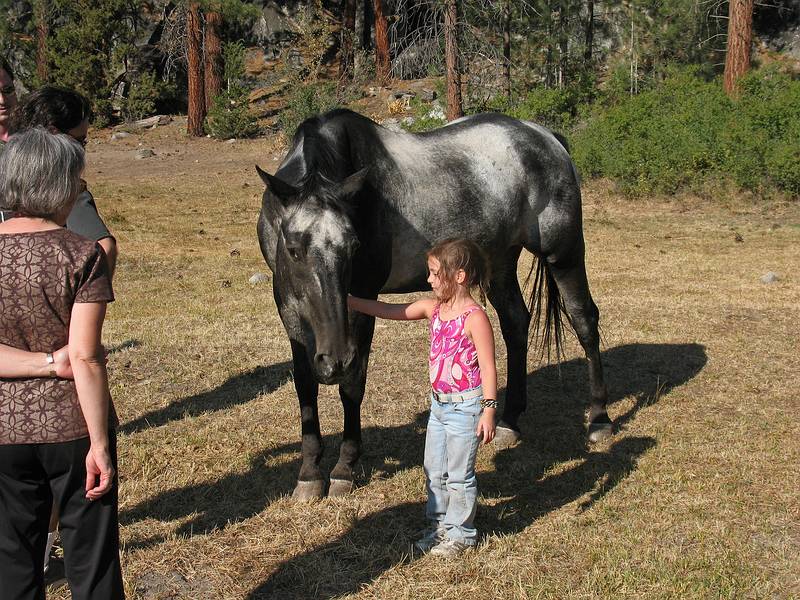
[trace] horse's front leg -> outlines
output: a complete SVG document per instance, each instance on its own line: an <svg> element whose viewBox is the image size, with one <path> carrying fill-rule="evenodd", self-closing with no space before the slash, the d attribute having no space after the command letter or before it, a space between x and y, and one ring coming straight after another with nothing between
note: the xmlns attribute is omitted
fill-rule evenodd
<svg viewBox="0 0 800 600"><path fill-rule="evenodd" d="M346 378L339 386L340 397L343 405L344 419L343 435L339 459L331 473L330 480L329 496L339 496L349 493L353 488L353 470L361 452L361 406L365 391L368 361L374 330L375 318L361 314L352 314L353 333L357 349L357 354L351 369Z"/></svg>
<svg viewBox="0 0 800 600"><path fill-rule="evenodd" d="M302 462L293 496L297 500L310 500L322 498L325 492L325 479L319 465L323 451L318 412L318 397L319 385L312 371L307 351L304 345L294 340L290 340L292 352L294 373L294 383L299 401L301 417L301 432L302 436L301 449Z"/></svg>

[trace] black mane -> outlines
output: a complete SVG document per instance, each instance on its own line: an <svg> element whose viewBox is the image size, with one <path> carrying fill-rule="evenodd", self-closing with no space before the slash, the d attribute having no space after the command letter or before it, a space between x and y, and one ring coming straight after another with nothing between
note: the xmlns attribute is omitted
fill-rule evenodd
<svg viewBox="0 0 800 600"><path fill-rule="evenodd" d="M301 197L306 197L312 194L325 203L334 204L343 209L349 208L335 193L335 186L353 172L350 163L346 130L337 123L340 117L357 115L348 109L336 109L326 113L306 119L298 127L293 140L292 150L302 141L302 155L304 166L304 171L294 184L299 188Z"/></svg>

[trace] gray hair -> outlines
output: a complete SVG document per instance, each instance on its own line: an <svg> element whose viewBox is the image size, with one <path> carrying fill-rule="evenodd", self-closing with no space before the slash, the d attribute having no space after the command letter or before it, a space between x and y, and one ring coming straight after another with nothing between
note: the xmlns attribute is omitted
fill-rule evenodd
<svg viewBox="0 0 800 600"><path fill-rule="evenodd" d="M0 202L10 211L29 217L53 218L67 208L79 194L82 186L80 178L85 163L83 147L66 134L51 134L40 126L10 137L0 156Z"/></svg>

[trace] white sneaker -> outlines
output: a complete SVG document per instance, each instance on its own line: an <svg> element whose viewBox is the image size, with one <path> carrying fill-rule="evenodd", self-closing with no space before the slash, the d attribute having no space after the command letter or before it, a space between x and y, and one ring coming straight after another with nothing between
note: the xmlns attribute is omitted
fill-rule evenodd
<svg viewBox="0 0 800 600"><path fill-rule="evenodd" d="M423 530L423 534L421 538L416 541L414 545L417 549L423 553L426 553L446 539L445 536L445 530L436 526L432 526L427 529Z"/></svg>
<svg viewBox="0 0 800 600"><path fill-rule="evenodd" d="M472 546L458 540L445 539L430 549L430 554L447 558L452 558L461 554L472 547Z"/></svg>

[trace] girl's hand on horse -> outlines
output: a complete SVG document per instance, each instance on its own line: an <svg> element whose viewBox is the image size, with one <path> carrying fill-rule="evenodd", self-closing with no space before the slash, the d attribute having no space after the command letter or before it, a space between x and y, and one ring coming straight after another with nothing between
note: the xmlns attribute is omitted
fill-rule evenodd
<svg viewBox="0 0 800 600"><path fill-rule="evenodd" d="M477 437L482 437L482 443L487 444L493 440L495 436L496 425L495 424L495 415L496 409L492 408L485 408L477 426L476 433Z"/></svg>

